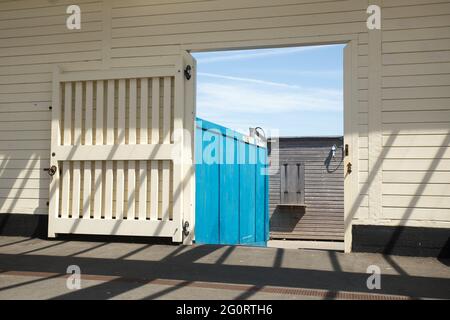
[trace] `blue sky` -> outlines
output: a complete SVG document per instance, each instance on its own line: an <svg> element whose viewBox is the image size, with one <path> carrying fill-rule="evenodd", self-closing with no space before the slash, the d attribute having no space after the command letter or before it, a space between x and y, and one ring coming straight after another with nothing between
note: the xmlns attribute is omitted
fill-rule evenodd
<svg viewBox="0 0 450 320"><path fill-rule="evenodd" d="M343 45L268 49L198 53L193 54L198 63L197 104L197 116L239 131L247 133L249 127L261 126L272 136L318 136L343 134Z"/></svg>

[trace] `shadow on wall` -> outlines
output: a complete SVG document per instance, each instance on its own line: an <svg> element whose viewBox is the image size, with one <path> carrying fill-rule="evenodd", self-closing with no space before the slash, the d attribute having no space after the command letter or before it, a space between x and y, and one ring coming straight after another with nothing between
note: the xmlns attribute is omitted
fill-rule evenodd
<svg viewBox="0 0 450 320"><path fill-rule="evenodd" d="M272 215L270 219L270 229L273 237L276 237L276 232L285 233L292 233L298 224L305 214L305 207L299 206L277 206Z"/></svg>

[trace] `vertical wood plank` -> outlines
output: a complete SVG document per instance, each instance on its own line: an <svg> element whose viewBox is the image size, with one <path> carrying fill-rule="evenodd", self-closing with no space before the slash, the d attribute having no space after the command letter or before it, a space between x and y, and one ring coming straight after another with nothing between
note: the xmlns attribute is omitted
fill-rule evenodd
<svg viewBox="0 0 450 320"><path fill-rule="evenodd" d="M124 174L124 161L117 161L116 174L116 210L115 215L116 219L123 219L124 215L124 179L125 179Z"/></svg>
<svg viewBox="0 0 450 320"><path fill-rule="evenodd" d="M117 130L118 132L117 139L117 144L125 144L126 120L126 81L122 78L120 81L119 79L118 94L118 126Z"/></svg>
<svg viewBox="0 0 450 320"><path fill-rule="evenodd" d="M159 190L158 186L159 182L159 170L158 161L151 161L150 184L150 219L153 220L158 220L158 196Z"/></svg>
<svg viewBox="0 0 450 320"><path fill-rule="evenodd" d="M136 170L135 165L136 161L128 161L128 177L127 181L128 185L127 192L128 190L127 205L127 219L134 219L135 217L135 211L136 189Z"/></svg>
<svg viewBox="0 0 450 320"><path fill-rule="evenodd" d="M147 162L145 161L139 161L139 198L138 219L141 220L145 220L147 217Z"/></svg>
<svg viewBox="0 0 450 320"><path fill-rule="evenodd" d="M148 83L148 78L142 78L141 81L140 106L140 144L148 144ZM139 161L139 210L138 217L141 221L151 217L147 213L147 161Z"/></svg>
<svg viewBox="0 0 450 320"><path fill-rule="evenodd" d="M160 118L159 120L160 98L160 89L159 78L153 78L152 81L152 115L151 140L152 144L158 144L160 139L159 138L159 124Z"/></svg>
<svg viewBox="0 0 450 320"><path fill-rule="evenodd" d="M140 107L140 144L147 144L148 142L148 87L148 79L144 77L141 81Z"/></svg>
<svg viewBox="0 0 450 320"><path fill-rule="evenodd" d="M108 80L107 101L107 108L106 143L108 145L114 145L114 125L115 103L115 93L114 80ZM113 162L108 160L105 165L105 173L104 198L104 214L106 219L112 219L113 199Z"/></svg>
<svg viewBox="0 0 450 320"><path fill-rule="evenodd" d="M171 114L171 77L164 77L163 94L163 116L162 141L165 145L170 143ZM170 163L167 159L162 162L162 203L161 201L162 209L162 220L165 221L169 220L170 214Z"/></svg>
<svg viewBox="0 0 450 320"><path fill-rule="evenodd" d="M94 182L94 202L93 213L94 219L99 219L101 218L102 208L102 186L103 188L102 179L102 162L100 161L95 161Z"/></svg>
<svg viewBox="0 0 450 320"><path fill-rule="evenodd" d="M169 77L165 77L164 80L163 112L163 143L170 143L170 139L171 119L171 100L172 102L171 95L171 78Z"/></svg>
<svg viewBox="0 0 450 320"><path fill-rule="evenodd" d="M137 140L137 132L136 128L137 120L137 79L130 79L129 104L129 126L128 135L129 133L128 142L130 144L136 144ZM128 204L127 219L134 219L136 214L135 205L137 193L136 176L136 161L129 160L128 163Z"/></svg>
<svg viewBox="0 0 450 320"><path fill-rule="evenodd" d="M64 127L63 144L66 145L71 145L72 137L72 83L66 81L65 86L64 108Z"/></svg>
<svg viewBox="0 0 450 320"><path fill-rule="evenodd" d="M117 144L125 144L126 126L126 81L123 79L119 80L118 95L118 139ZM123 219L124 215L124 196L125 188L124 181L125 177L124 172L124 161L117 161L116 174L116 210L115 215L116 219Z"/></svg>
<svg viewBox="0 0 450 320"><path fill-rule="evenodd" d="M104 195L104 215L105 219L112 219L113 214L113 185L114 181L113 172L113 162L111 161L106 161L105 168L105 174Z"/></svg>
<svg viewBox="0 0 450 320"><path fill-rule="evenodd" d="M137 130L136 131L137 115L137 83L136 79L130 79L129 105L129 115L128 120L129 118L129 129L128 134L129 132L128 143L131 144L136 144Z"/></svg>
<svg viewBox="0 0 450 320"><path fill-rule="evenodd" d="M76 145L81 145L82 122L82 105L83 103L82 98L83 90L82 86L82 82L76 82L75 89L75 99L74 126L73 133L74 135L73 140L73 144Z"/></svg>
<svg viewBox="0 0 450 320"><path fill-rule="evenodd" d="M104 113L104 81L96 81L96 120L95 133L96 137L95 141L96 145L103 145L103 135L104 123L103 119ZM102 161L95 161L94 182L94 204L93 213L94 219L100 219L102 211L102 190L103 186L102 181Z"/></svg>
<svg viewBox="0 0 450 320"><path fill-rule="evenodd" d="M60 71L59 67L55 66L53 71L52 94L52 110L51 133L51 152L54 153L54 147L61 145L61 131L60 124L62 111L61 110L62 105L61 102L61 88L59 76L60 76ZM49 191L49 213L48 236L52 238L56 236L54 228L54 222L58 217L59 211L60 179L59 168L51 179ZM59 163L51 156L50 165L58 167Z"/></svg>
<svg viewBox="0 0 450 320"><path fill-rule="evenodd" d="M67 218L69 217L70 205L70 162L66 161L62 163L62 191L61 208L61 217L63 218Z"/></svg>
<svg viewBox="0 0 450 320"><path fill-rule="evenodd" d="M103 119L104 115L104 81L97 81L96 84L96 127L95 131L96 139L96 145L102 145L103 143L103 135L104 123Z"/></svg>
<svg viewBox="0 0 450 320"><path fill-rule="evenodd" d="M80 216L80 189L81 178L80 161L73 161L72 180L72 204L71 217L74 218L79 218Z"/></svg>
<svg viewBox="0 0 450 320"><path fill-rule="evenodd" d="M83 93L82 82L77 81L75 85L75 101L74 120L73 141L74 145L81 145L82 129L82 110L83 100L82 102ZM77 218L80 216L81 180L81 174L80 161L73 161L72 178L72 208L71 212L72 218Z"/></svg>
<svg viewBox="0 0 450 320"><path fill-rule="evenodd" d="M93 137L93 86L93 82L91 81L87 81L86 84L86 92L85 113L85 129L84 144L87 145L92 145Z"/></svg>
<svg viewBox="0 0 450 320"><path fill-rule="evenodd" d="M92 134L94 125L93 124L93 81L86 81L86 91L85 114L85 132L84 145L92 145L93 141L93 136ZM82 216L84 218L90 218L91 206L92 193L91 192L91 176L92 172L91 167L91 161L85 161L83 171L83 193Z"/></svg>
<svg viewBox="0 0 450 320"><path fill-rule="evenodd" d="M159 120L160 98L160 83L159 78L152 78L152 114L151 137L151 144L158 144L160 140L159 135ZM159 182L159 165L158 161L151 161L150 184L150 220L158 220L158 204Z"/></svg>
<svg viewBox="0 0 450 320"><path fill-rule="evenodd" d="M108 80L107 97L107 108L106 113L107 117L106 132L106 144L109 145L113 145L114 143L114 133L115 101L115 81L113 80Z"/></svg>

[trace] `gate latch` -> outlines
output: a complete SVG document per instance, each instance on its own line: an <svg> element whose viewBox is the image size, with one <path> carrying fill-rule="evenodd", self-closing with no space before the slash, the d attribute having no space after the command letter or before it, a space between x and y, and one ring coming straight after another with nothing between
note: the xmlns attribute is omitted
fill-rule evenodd
<svg viewBox="0 0 450 320"><path fill-rule="evenodd" d="M54 165L49 168L45 168L42 170L47 171L47 173L51 176L52 176L56 173L57 169L58 168Z"/></svg>
<svg viewBox="0 0 450 320"><path fill-rule="evenodd" d="M192 76L192 67L189 65L188 65L185 67L184 74L187 80L190 80Z"/></svg>
<svg viewBox="0 0 450 320"><path fill-rule="evenodd" d="M188 236L190 232L189 229L189 222L187 221L185 221L183 225L183 234L186 236Z"/></svg>

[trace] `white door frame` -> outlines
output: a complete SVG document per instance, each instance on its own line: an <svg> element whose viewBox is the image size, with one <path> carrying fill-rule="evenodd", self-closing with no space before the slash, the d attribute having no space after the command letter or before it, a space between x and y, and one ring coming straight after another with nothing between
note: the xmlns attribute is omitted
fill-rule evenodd
<svg viewBox="0 0 450 320"><path fill-rule="evenodd" d="M355 216L358 209L357 200L359 191L358 166L359 135L358 118L358 34L348 34L344 35L325 36L307 37L299 37L242 41L190 44L182 45L181 48L189 52L199 52L216 51L272 48L302 46L323 45L338 44L345 44L344 53L344 145L349 144L349 155L345 157L344 163L345 169L348 163L352 163L352 173L345 176L344 183L344 244L345 252L351 252L352 244L352 221Z"/></svg>

